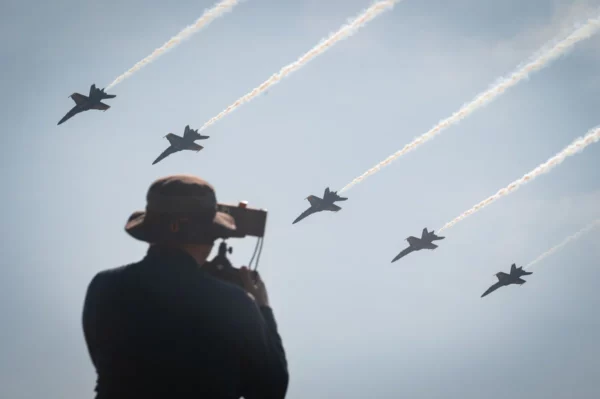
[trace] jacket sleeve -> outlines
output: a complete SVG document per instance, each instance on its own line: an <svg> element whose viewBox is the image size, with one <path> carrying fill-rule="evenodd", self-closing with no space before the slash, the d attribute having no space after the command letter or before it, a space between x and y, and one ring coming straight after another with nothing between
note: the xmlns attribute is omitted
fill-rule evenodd
<svg viewBox="0 0 600 399"><path fill-rule="evenodd" d="M246 399L284 399L287 391L289 379L286 356L273 313L271 308L263 306L259 308L252 299L246 307L242 317L244 323L241 348L242 352L242 396Z"/></svg>
<svg viewBox="0 0 600 399"><path fill-rule="evenodd" d="M97 274L92 280L88 286L85 297L82 315L82 324L84 336L89 355L92 362L96 368L98 367L96 356L97 354L96 349L98 345L97 324L99 312L98 303L98 291L97 287L99 278Z"/></svg>
<svg viewBox="0 0 600 399"><path fill-rule="evenodd" d="M92 362L97 370L102 361L102 357L111 346L114 340L115 326L111 321L114 317L114 307L111 301L115 291L115 287L111 280L107 272L101 272L96 275L90 283L87 289L84 301L82 316L82 324L85 341Z"/></svg>

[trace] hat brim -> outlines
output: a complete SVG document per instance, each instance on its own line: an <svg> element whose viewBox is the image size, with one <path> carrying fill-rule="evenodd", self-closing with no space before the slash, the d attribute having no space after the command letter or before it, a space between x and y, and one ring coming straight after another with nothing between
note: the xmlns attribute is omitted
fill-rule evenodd
<svg viewBox="0 0 600 399"><path fill-rule="evenodd" d="M183 244L208 244L219 238L228 238L237 236L237 230L235 222L232 216L222 212L216 212L215 216L210 224L194 225L192 222L185 234L173 235L168 228L152 226L147 221L147 213L144 211L136 211L129 217L124 230L131 236L136 239L150 243L157 243L167 241L174 241Z"/></svg>

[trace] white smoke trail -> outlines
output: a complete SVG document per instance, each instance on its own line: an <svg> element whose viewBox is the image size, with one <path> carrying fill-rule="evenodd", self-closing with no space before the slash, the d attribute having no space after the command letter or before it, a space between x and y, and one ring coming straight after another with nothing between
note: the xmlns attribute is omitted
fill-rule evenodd
<svg viewBox="0 0 600 399"><path fill-rule="evenodd" d="M272 86L278 83L285 77L296 71L313 59L324 52L338 42L350 36L365 24L385 11L391 9L394 5L402 0L377 1L353 20L343 26L337 31L311 49L294 62L285 66L278 72L274 74L261 84L237 100L221 112L206 122L198 131L202 131L236 109L241 105L252 100Z"/></svg>
<svg viewBox="0 0 600 399"><path fill-rule="evenodd" d="M589 232L595 228L600 226L600 219L596 219L595 221L589 224L585 227L576 233L568 237L559 244L551 248L547 251L535 259L527 265L526 265L524 269L528 269L548 256L552 254L560 249L570 242L577 239L583 235Z"/></svg>
<svg viewBox="0 0 600 399"><path fill-rule="evenodd" d="M353 180L338 192L343 193L369 176L377 172L395 160L430 140L446 128L460 121L481 107L489 103L508 89L527 77L531 72L538 71L563 54L579 41L589 38L600 29L600 15L595 18L589 19L586 24L580 27L564 39L553 45L545 45L536 54L532 60L520 67L506 78L502 78L484 92L478 95L470 102L465 104L448 118L442 120L427 132L406 145L401 149Z"/></svg>
<svg viewBox="0 0 600 399"><path fill-rule="evenodd" d="M214 20L230 10L241 1L237 0L223 0L210 9L206 9L203 15L196 20L193 24L186 27L160 47L154 50L151 54L135 64L135 65L123 74L118 77L111 83L107 86L105 90L110 89L148 64L152 62L164 53L178 44L183 40L189 37Z"/></svg>
<svg viewBox="0 0 600 399"><path fill-rule="evenodd" d="M585 136L577 139L559 153L519 179L513 182L493 195L482 201L453 220L442 227L439 231L440 232L454 225L467 217L489 205L502 197L507 195L517 190L522 185L549 171L554 167L562 163L566 158L579 152L589 145L600 140L600 125L589 131Z"/></svg>

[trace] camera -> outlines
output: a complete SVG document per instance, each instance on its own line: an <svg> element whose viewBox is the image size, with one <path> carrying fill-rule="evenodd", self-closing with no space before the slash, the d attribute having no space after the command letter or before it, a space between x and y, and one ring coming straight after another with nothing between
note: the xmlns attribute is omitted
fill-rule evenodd
<svg viewBox="0 0 600 399"><path fill-rule="evenodd" d="M236 225L236 231L235 235L231 235L230 238L239 238L247 236L253 236L258 237L257 248L259 250L258 257L262 248L262 241L265 233L267 213L266 209L247 208L247 202L243 201L236 206L224 204L218 204L216 209L220 212L226 213L232 216ZM224 239L219 245L218 254L211 260L202 265L202 269L217 278L234 284L243 287L239 269L234 267L227 257L227 253L232 253L233 248L228 246ZM256 281L257 273L254 269L251 273L254 281ZM248 266L250 268L254 255ZM258 265L258 259L257 257L256 268Z"/></svg>
<svg viewBox="0 0 600 399"><path fill-rule="evenodd" d="M202 265L202 269L204 270L214 277L239 286L243 288L243 282L242 282L239 269L234 267L226 256L227 253L232 253L232 247L228 247L226 242L222 241L219 246L218 254L211 260ZM256 281L257 274L256 271L251 271L252 277Z"/></svg>
<svg viewBox="0 0 600 399"><path fill-rule="evenodd" d="M224 204L217 204L217 211L231 215L235 221L236 227L236 234L230 237L235 238L239 238L247 236L264 237L266 225L267 213L266 209L249 208L246 201L242 201L236 206Z"/></svg>

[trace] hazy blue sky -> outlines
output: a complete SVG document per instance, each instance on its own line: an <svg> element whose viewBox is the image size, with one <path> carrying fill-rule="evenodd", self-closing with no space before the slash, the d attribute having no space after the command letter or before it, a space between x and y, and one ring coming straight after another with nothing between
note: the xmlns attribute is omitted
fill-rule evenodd
<svg viewBox="0 0 600 399"><path fill-rule="evenodd" d="M390 261L422 227L437 228L556 153L600 122L600 35L577 45L573 51L427 144L348 191L342 212L316 214L293 226L290 222L308 206L307 194L321 195L326 186L338 189L445 118L574 22L593 16L600 1L507 0L405 0L253 102L249 102L205 132L211 136L202 152L176 153L153 167L150 163L167 147L166 133L182 134L185 124L198 127L368 6L369 0L246 1L166 55L112 89L111 110L81 113L59 127L56 122L72 107L71 92L87 93L92 82L102 88L212 6L214 0L159 1L155 0L51 1L1 0L0 5L0 41L2 204L2 276L0 280L0 398L92 398L95 376L81 332L82 300L94 273L141 259L147 246L127 236L122 227L131 212L144 207L146 189L155 178L174 173L195 173L216 185L219 201L246 201L269 210L268 228L261 265L288 354L291 377L288 398L405 398L600 398L597 376L600 365L599 231L592 232L536 266L524 287L506 287L483 299L479 297L512 262L523 265L600 215L599 144L593 145L551 172L448 230L438 250L414 253L391 265ZM233 259L238 266L250 260L254 240L235 240Z"/></svg>

